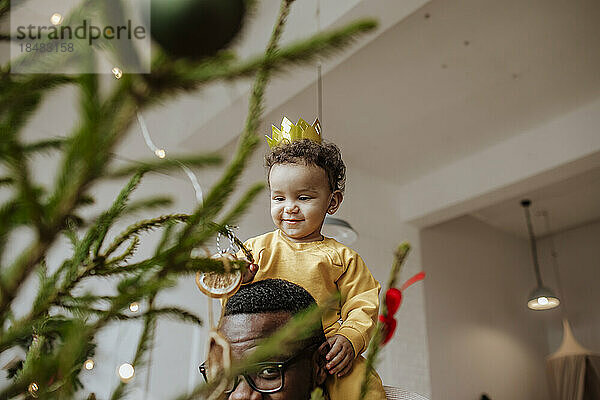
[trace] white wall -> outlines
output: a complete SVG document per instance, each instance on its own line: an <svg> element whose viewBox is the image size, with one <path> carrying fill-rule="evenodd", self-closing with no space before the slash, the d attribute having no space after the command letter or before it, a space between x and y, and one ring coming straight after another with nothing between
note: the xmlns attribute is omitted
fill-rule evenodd
<svg viewBox="0 0 600 400"><path fill-rule="evenodd" d="M431 378L432 400L447 399L478 400L482 393L486 393L494 400L541 400L547 398L544 371L544 359L547 347L543 314L535 314L527 309L525 300L534 283L527 242L494 229L472 217L462 217L421 231L422 261L426 272L425 291Z"/></svg>
<svg viewBox="0 0 600 400"><path fill-rule="evenodd" d="M553 240L557 255L557 263L562 291L559 295L562 301L561 309L553 318L548 320L548 334L549 352L554 352L558 347L562 339L562 329L560 321L560 317L564 315L569 319L575 338L586 348L600 354L600 313L597 308L600 303L600 291L598 287L600 280L600 254L598 250L600 243L600 221L596 221L580 227L561 232L551 238L547 237L539 241L540 264L544 267L543 280L553 289L558 288L551 253L551 240Z"/></svg>

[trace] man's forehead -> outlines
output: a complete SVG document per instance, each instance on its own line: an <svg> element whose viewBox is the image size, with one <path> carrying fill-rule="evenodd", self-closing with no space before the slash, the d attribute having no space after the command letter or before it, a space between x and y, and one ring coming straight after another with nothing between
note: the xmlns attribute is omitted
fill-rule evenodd
<svg viewBox="0 0 600 400"><path fill-rule="evenodd" d="M273 312L271 313L259 313L230 315L224 316L221 322L220 330L232 345L240 344L238 345L246 344L253 348L252 343L267 337L287 323L291 316L290 312Z"/></svg>

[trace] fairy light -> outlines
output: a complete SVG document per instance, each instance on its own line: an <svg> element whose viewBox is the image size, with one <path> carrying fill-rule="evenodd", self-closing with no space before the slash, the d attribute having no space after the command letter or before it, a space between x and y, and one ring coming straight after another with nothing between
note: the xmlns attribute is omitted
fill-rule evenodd
<svg viewBox="0 0 600 400"><path fill-rule="evenodd" d="M137 112L136 114L142 135L147 146L155 155L161 159L166 158L166 149L158 148L153 142L146 124L144 119L140 112ZM194 189L198 203L201 204L203 203L203 196L202 189L195 174L187 167L183 164L179 162L179 165L188 177Z"/></svg>
<svg viewBox="0 0 600 400"><path fill-rule="evenodd" d="M54 13L50 18L50 22L54 25L56 26L61 24L63 20L63 16L59 13Z"/></svg>
<svg viewBox="0 0 600 400"><path fill-rule="evenodd" d="M129 310L134 313L139 311L140 307L139 303L138 302L134 302L129 305Z"/></svg>
<svg viewBox="0 0 600 400"><path fill-rule="evenodd" d="M133 377L134 377L135 373L134 367L130 364L128 363L124 363L119 366L118 370L118 374L121 381L125 383L129 382Z"/></svg>
<svg viewBox="0 0 600 400"><path fill-rule="evenodd" d="M87 359L84 364L84 368L87 370L92 370L95 366L95 362L91 359Z"/></svg>
<svg viewBox="0 0 600 400"><path fill-rule="evenodd" d="M36 382L32 382L28 387L28 391L31 396L35 398L38 398L39 394L38 396L39 387L37 383Z"/></svg>
<svg viewBox="0 0 600 400"><path fill-rule="evenodd" d="M116 67L111 68L113 69L111 70L116 79L120 79L121 78L123 74L122 70L118 67L114 66Z"/></svg>

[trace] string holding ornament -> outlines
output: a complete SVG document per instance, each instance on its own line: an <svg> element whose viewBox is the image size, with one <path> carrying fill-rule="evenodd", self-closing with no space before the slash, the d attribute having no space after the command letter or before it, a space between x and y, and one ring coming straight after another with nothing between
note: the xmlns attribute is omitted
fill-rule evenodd
<svg viewBox="0 0 600 400"><path fill-rule="evenodd" d="M216 238L216 247L218 252L212 258L220 260L223 264L225 273L199 271L196 275L196 283L201 292L209 297L208 307L209 327L207 354L207 362L204 367L206 371L207 379L219 382L207 399L218 399L228 383L223 373L231 367L231 351L229 342L217 329L214 323L212 307L212 298L218 298L223 302L240 288L242 281L242 272L238 269L231 270L232 264L239 260L235 254L236 247L243 251L250 263L254 262L252 254L234 234L233 229L237 227L227 225L218 231ZM222 248L221 241L224 235L229 242L226 248ZM221 306L221 320L225 307Z"/></svg>
<svg viewBox="0 0 600 400"><path fill-rule="evenodd" d="M196 273L196 283L198 287L203 293L212 298L217 298L221 299L232 295L238 290L242 282L242 272L238 269L232 269L232 265L239 260L234 251L236 247L243 252L250 263L254 262L252 255L245 247L241 241L237 238L233 232L232 227L226 226L218 232L216 242L218 253L211 257L222 262L226 273L207 271L208 272L200 271ZM227 236L229 243L228 247L224 251L221 247L220 241L223 235Z"/></svg>

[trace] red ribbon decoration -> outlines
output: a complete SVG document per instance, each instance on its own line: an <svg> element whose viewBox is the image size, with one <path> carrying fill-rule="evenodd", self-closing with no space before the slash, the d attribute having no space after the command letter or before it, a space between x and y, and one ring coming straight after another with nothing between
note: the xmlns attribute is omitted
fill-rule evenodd
<svg viewBox="0 0 600 400"><path fill-rule="evenodd" d="M379 321L384 324L384 333L385 335L382 341L382 344L386 344L392 337L397 325L397 322L394 317L402 302L403 297L402 292L413 284L425 278L425 272L419 272L404 283L400 289L394 288L389 288L386 292L386 299L387 315L379 315Z"/></svg>

